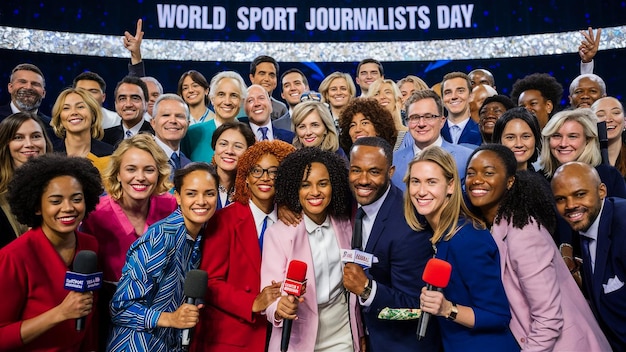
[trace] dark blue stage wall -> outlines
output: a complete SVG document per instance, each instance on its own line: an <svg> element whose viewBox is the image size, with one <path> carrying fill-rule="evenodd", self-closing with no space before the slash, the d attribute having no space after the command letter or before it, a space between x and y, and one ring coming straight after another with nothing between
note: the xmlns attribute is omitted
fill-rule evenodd
<svg viewBox="0 0 626 352"><path fill-rule="evenodd" d="M379 8L381 1L319 1L295 5L293 1L279 0L236 1L216 0L211 2L180 0L164 3L152 0L87 2L81 1L5 1L0 4L0 28L25 28L43 30L120 36L126 29L134 34L136 19L143 18L145 39L163 39L201 41L266 42L378 42L382 44L391 42L463 39L519 36L519 40L526 40L528 35L571 32L591 26L604 28L622 26L626 23L626 6L625 2L609 1L523 0L507 2L477 1L473 3L443 0L438 1L426 0L419 3L408 1L387 1ZM566 106L569 82L579 73L579 55L572 52L559 55L502 58L486 55L490 59L440 60L443 56L426 61L383 61L387 77L397 80L408 74L415 74L431 85L439 81L445 73L453 71L468 72L475 68L487 68L495 74L498 91L508 95L515 80L533 72L548 72L563 84L565 89L562 104ZM97 72L108 81L106 107L111 108L114 85L127 71L128 59L57 54L53 47L44 53L10 50L0 45L0 81L8 82L10 70L19 63L28 62L38 65L46 76L47 94L41 109L48 114L59 91L71 84L73 77L85 70ZM219 62L145 60L147 74L159 78L167 92L174 92L180 73L190 69L200 70L208 79L221 70L238 70L247 80L249 62ZM626 93L626 71L622 68L626 61L626 49L603 41L602 46L617 49L601 50L596 57L595 72L605 79L609 94L621 99ZM311 88L316 90L324 75L337 71L354 73L358 58L348 56L344 62L280 62L282 71L293 67L301 69L309 77ZM320 20L339 13L343 20L334 28ZM0 105L9 101L5 83L0 85ZM445 50L458 51L465 48L451 46ZM250 53L248 59L266 52ZM468 53L467 58L480 56L476 53ZM577 41L563 47L577 47ZM195 17L189 20L189 13L195 11ZM280 92L273 92L278 99ZM361 15L363 22L356 20Z"/></svg>

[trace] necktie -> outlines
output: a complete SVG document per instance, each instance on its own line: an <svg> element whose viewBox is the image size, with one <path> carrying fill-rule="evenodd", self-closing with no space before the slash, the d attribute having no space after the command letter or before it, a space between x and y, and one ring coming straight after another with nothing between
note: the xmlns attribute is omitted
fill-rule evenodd
<svg viewBox="0 0 626 352"><path fill-rule="evenodd" d="M267 135L268 129L268 127L260 127L259 130L260 130L262 134L262 139L260 140L267 140L269 139Z"/></svg>
<svg viewBox="0 0 626 352"><path fill-rule="evenodd" d="M352 248L361 250L363 246L362 225L362 220L365 214L361 206L356 212L352 242Z"/></svg>
<svg viewBox="0 0 626 352"><path fill-rule="evenodd" d="M181 168L181 164L179 155L175 152L173 152L170 159L175 170L177 170Z"/></svg>
<svg viewBox="0 0 626 352"><path fill-rule="evenodd" d="M129 130L128 129L125 133L126 139L131 138L133 135L131 131Z"/></svg>
<svg viewBox="0 0 626 352"><path fill-rule="evenodd" d="M460 138L461 130L459 126L458 125L454 125L452 126L451 126L450 130L453 144L458 144Z"/></svg>
<svg viewBox="0 0 626 352"><path fill-rule="evenodd" d="M593 271L591 262L592 260L589 248L589 244L591 239L585 236L581 235L580 236L581 249L583 257L583 275L584 273L583 281L583 285L585 285L587 289L587 292L592 293L591 286Z"/></svg>
<svg viewBox="0 0 626 352"><path fill-rule="evenodd" d="M259 238L259 243L261 251L262 254L263 246L264 234L267 228L268 216L265 216L262 227L261 232Z"/></svg>

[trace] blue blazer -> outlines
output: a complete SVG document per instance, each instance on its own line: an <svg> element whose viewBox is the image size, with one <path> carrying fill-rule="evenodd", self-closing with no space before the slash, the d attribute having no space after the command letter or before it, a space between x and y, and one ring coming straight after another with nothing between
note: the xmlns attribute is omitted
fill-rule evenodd
<svg viewBox="0 0 626 352"><path fill-rule="evenodd" d="M277 119L272 122L272 125L276 128L284 129L285 130L294 131L294 126L293 126L291 117L288 111L284 115Z"/></svg>
<svg viewBox="0 0 626 352"><path fill-rule="evenodd" d="M408 163L414 158L413 147L412 145L396 151L393 155L393 164L395 167L395 171L392 177L392 182L403 191L407 190L403 180L408 170ZM472 152L472 149L463 146L450 143L444 140L442 143L442 148L450 153L455 160L460 179L464 182L466 167L468 159Z"/></svg>
<svg viewBox="0 0 626 352"><path fill-rule="evenodd" d="M509 325L511 315L508 302L500 275L500 258L497 246L489 231L475 229L471 223L465 223L449 241L441 240L437 245L437 252L436 257L450 263L452 267L451 277L448 286L442 290L445 297L448 301L473 308L475 319L474 328L470 329L441 317L436 317L440 325L444 351L519 351L520 348L510 330ZM465 220L461 218L458 223L462 225Z"/></svg>
<svg viewBox="0 0 626 352"><path fill-rule="evenodd" d="M626 285L626 241L626 200L618 198L606 197L603 209L600 215L600 221L598 231L595 268L592 276L590 272L590 266L583 265L584 287L591 302L592 309L599 323L614 351L626 351ZM617 280L622 283L622 287L615 289L605 289L603 285L607 284L609 280L614 281ZM583 263L589 263L590 259L583 254Z"/></svg>
<svg viewBox="0 0 626 352"><path fill-rule="evenodd" d="M272 131L274 138L283 141L292 145L295 135L292 131L284 129L279 128L273 125L272 123Z"/></svg>
<svg viewBox="0 0 626 352"><path fill-rule="evenodd" d="M377 290L370 307L363 307L363 318L369 333L369 340L372 351L439 351L440 343L437 324L429 324L426 338L420 341L416 339L417 320L409 321L396 321L380 320L377 316L384 307L401 308L419 308L419 297L421 289L425 285L422 279L422 275L426 262L434 255L429 239L432 235L429 231L415 232L409 227L404 218L402 192L392 185L377 215L365 249L366 252L374 254L380 261L366 271L367 275L376 282Z"/></svg>
<svg viewBox="0 0 626 352"><path fill-rule="evenodd" d="M482 145L482 136L481 136L478 124L470 118L468 122L461 133L458 144L464 144L462 143L472 144L478 146ZM441 135L447 142L452 143L452 139L447 121L443 126L440 132Z"/></svg>

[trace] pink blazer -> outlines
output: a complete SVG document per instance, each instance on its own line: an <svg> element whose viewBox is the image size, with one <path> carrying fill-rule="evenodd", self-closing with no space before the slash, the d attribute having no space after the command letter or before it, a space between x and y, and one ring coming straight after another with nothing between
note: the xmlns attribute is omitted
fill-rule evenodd
<svg viewBox="0 0 626 352"><path fill-rule="evenodd" d="M515 228L504 221L493 226L492 234L500 252L502 279L512 314L510 328L523 351L610 351L611 349L580 290L574 281L548 231L543 227L539 228L533 221L522 229Z"/></svg>
<svg viewBox="0 0 626 352"><path fill-rule="evenodd" d="M261 267L261 288L270 285L272 280L283 281L290 261L294 259L307 263L307 289L304 302L298 307L298 319L293 322L289 351L313 351L317 335L318 319L318 310L316 298L316 287L312 256L304 221L296 227L289 226L280 221L270 227L264 236L263 253L263 259ZM359 340L363 332L357 298L354 294L350 294L350 321L353 340L354 350L360 352ZM340 249L351 249L350 243L352 232L350 220L340 220L330 217ZM269 351L279 351L282 331L282 321L277 324L274 320L278 299L266 309L266 317L273 326L269 346Z"/></svg>

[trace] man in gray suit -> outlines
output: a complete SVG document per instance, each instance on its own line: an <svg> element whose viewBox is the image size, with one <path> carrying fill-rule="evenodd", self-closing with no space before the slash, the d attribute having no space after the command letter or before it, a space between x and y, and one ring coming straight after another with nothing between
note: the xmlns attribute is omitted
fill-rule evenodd
<svg viewBox="0 0 626 352"><path fill-rule="evenodd" d="M155 140L169 158L169 163L171 167L173 176L174 171L181 168L190 163L190 160L184 155L180 149L180 142L186 134L189 126L190 114L187 104L183 101L181 97L175 94L162 94L155 102L153 113L154 115L150 122L155 134Z"/></svg>
<svg viewBox="0 0 626 352"><path fill-rule="evenodd" d="M429 146L434 145L439 146L448 151L455 159L460 178L464 180L467 161L473 149L447 142L442 138L440 132L446 122L446 118L444 115L444 109L441 98L432 90L415 91L406 103L406 108L408 119L408 125L409 131L414 143L395 152L393 156L394 164L396 171L392 177L392 181L396 186L404 191L406 187L403 181L404 176L407 172L407 165L420 151Z"/></svg>

